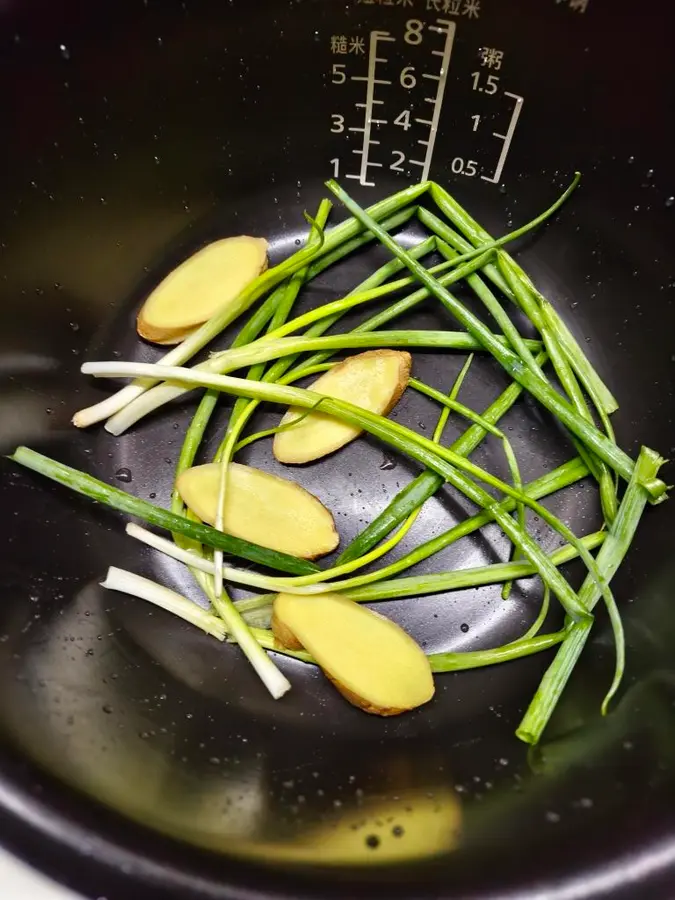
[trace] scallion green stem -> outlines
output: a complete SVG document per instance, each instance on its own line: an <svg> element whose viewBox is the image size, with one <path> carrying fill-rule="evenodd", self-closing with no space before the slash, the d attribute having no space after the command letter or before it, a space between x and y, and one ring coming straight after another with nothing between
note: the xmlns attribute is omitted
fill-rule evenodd
<svg viewBox="0 0 675 900"><path fill-rule="evenodd" d="M216 515L214 525L217 530L224 531L225 504L227 489L227 474L237 441L241 431L235 419L227 432L219 462L219 480L216 504ZM304 283L307 273L306 268L295 273L287 284L275 310L270 326L271 332L282 326L290 312ZM213 591L216 598L221 599L223 595L223 552L217 548L213 555L214 568L213 579ZM326 223L330 208L321 202L316 218L312 222L312 228L308 241L308 246L322 234ZM255 380L262 375L262 369L255 366L248 374L249 379Z"/></svg>
<svg viewBox="0 0 675 900"><path fill-rule="evenodd" d="M54 460L26 447L18 447L9 458L23 466L104 505L136 517L171 532L180 534L194 541L222 550L226 553L278 571L301 575L317 572L319 568L311 562L260 546L218 531L210 526L194 522L183 516L179 516L109 485L93 477Z"/></svg>
<svg viewBox="0 0 675 900"><path fill-rule="evenodd" d="M643 447L638 458L635 471L623 498L603 546L598 555L597 564L607 582L611 579L618 569L633 539L639 522L649 498L649 493L642 485L657 477L660 468L664 461L655 451ZM545 675L516 733L519 738L527 743L537 744L559 700L587 640L589 631L573 627ZM600 598L593 580L586 578L578 596L588 610L592 610ZM614 680L603 704L603 712L618 687L623 670L623 659L618 657Z"/></svg>
<svg viewBox="0 0 675 900"><path fill-rule="evenodd" d="M569 528L546 509L528 496L450 450L434 445L431 441L400 425L344 401L326 397L321 401L325 412L364 430L406 453L445 477L447 481L480 507L493 510L495 519L510 539L520 547L526 557L538 566L542 578L550 587L574 621L587 616L587 612L581 608L575 592L543 553L537 543L506 514L492 496L468 476L473 476L529 507L566 540L577 546L587 568L597 581L608 605L614 602L611 592L596 571L594 560ZM135 363L120 362L107 364L85 364L85 371L94 367L98 375L111 377L138 376L146 375L189 385L216 387L226 393L303 408L313 407L322 395L297 388L210 374L194 369Z"/></svg>
<svg viewBox="0 0 675 900"><path fill-rule="evenodd" d="M264 354L267 344L289 333L306 327L321 320L334 321L334 316L341 316L359 304L369 302L392 291L395 282L370 289L357 294L353 293L348 296L316 308L295 319L250 347L240 349L235 359L240 362L242 351ZM107 422L105 428L112 434L119 435L148 414L185 393L185 389L173 384L157 384L148 394L139 398ZM193 367L195 371L208 372L221 374L232 370L230 366L232 350L213 355L210 359ZM440 277L440 284L454 283L464 277L468 271L475 271L484 261L482 255ZM497 337L498 341L505 345L504 337ZM409 258L414 259L413 254L408 254ZM405 284L410 283L409 279L405 279ZM311 339L306 334L304 339ZM250 364L245 361L242 365Z"/></svg>
<svg viewBox="0 0 675 900"><path fill-rule="evenodd" d="M378 581L375 583L352 586L354 579L329 585L330 590L346 591L350 598L358 602L370 602L477 587L530 577L537 574L537 567L529 561L499 563L468 569L462 569L425 575L418 575ZM578 547L567 544L550 554L548 558L552 566L558 567L579 556ZM601 531L586 536L580 539L585 549L590 551L601 545L606 537L607 532Z"/></svg>
<svg viewBox="0 0 675 900"><path fill-rule="evenodd" d="M455 239L450 241L455 248L461 252L466 252L471 246L478 247L492 240L492 236L475 221L447 191L438 184L432 183L430 187L431 196L438 207L457 228L470 239L468 243L455 233ZM619 408L616 401L602 381L573 337L562 320L557 316L556 335L576 373L587 388L587 383L593 383L593 393L602 400L600 407L608 414ZM500 271L494 265L488 265L485 270L487 277L518 305L518 301L511 292ZM505 256L521 277L536 293L540 302L544 299L514 260L502 251L499 256ZM536 312L533 308L525 310L535 327L539 328Z"/></svg>
<svg viewBox="0 0 675 900"><path fill-rule="evenodd" d="M528 640L535 637L542 628L549 611L550 603L550 590L548 586L544 586L542 602L538 616L520 640ZM604 539L606 533L600 532Z"/></svg>
<svg viewBox="0 0 675 900"><path fill-rule="evenodd" d="M485 510L458 523L449 529L420 545L398 560L375 572L360 576L358 581L352 579L348 585L343 584L343 589L349 589L376 582L383 579L392 577L433 556L462 538L474 533L494 520L491 510ZM588 475L588 470L578 457L526 485L524 491L535 499L541 499L570 485L577 482ZM511 512L516 506L514 499L508 499L499 504L504 512Z"/></svg>
<svg viewBox="0 0 675 900"><path fill-rule="evenodd" d="M511 377L524 387L594 452L626 480L630 479L634 466L634 461L595 426L581 417L567 401L545 381L532 373L513 352L500 343L484 324L460 302L387 234L333 179L326 185L363 224L370 228L393 254L406 263L411 272L432 292L451 313L500 363ZM648 487L653 498L657 499L666 491L666 484L654 478ZM550 210L554 210L561 204L559 200Z"/></svg>
<svg viewBox="0 0 675 900"><path fill-rule="evenodd" d="M567 630L561 631L532 638L518 640L494 649L479 651L435 653L428 656L433 673L440 673L465 670L509 662L530 655L547 650L559 644L566 638ZM580 623L587 628L587 623Z"/></svg>
<svg viewBox="0 0 675 900"><path fill-rule="evenodd" d="M394 528L409 515L411 510L422 504L434 494L444 484L444 479L435 472L426 470L399 492L388 505L338 557L337 563L344 562L361 555L381 540ZM482 417L493 425L510 409L522 393L522 387L514 382L483 412ZM469 428L451 445L451 449L460 455L469 456L481 442L487 433L481 426L475 425ZM538 365L543 366L546 359L545 354L540 353L537 358Z"/></svg>

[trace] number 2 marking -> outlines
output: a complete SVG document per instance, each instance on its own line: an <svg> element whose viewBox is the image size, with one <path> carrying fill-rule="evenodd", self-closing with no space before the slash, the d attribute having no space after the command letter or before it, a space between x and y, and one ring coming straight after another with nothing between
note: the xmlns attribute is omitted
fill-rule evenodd
<svg viewBox="0 0 675 900"><path fill-rule="evenodd" d="M389 169L399 172L403 172L404 170L402 164L405 160L405 154L400 151L394 150L391 154L395 157L399 157L390 165Z"/></svg>

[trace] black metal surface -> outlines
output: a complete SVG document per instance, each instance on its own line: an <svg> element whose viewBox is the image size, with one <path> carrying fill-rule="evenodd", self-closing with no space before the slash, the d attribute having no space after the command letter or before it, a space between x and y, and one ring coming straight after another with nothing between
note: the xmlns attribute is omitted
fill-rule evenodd
<svg viewBox="0 0 675 900"><path fill-rule="evenodd" d="M295 690L279 704L268 699L236 652L131 599L107 594L96 586L110 563L155 575L190 593L186 576L129 544L119 518L3 462L0 567L0 841L87 896L124 897L670 897L675 889L675 723L672 508L651 509L615 586L626 618L630 672L613 716L602 721L597 710L613 664L607 629L600 624L538 755L530 759L512 733L548 659L540 656L498 669L440 677L434 703L406 717L379 721L350 708L314 671L286 662ZM397 7L319 3L103 2L93 5L53 1L0 4L0 112L6 133L0 177L0 440L3 453L23 442L112 481L121 467L131 469L130 491L165 503L188 407L148 421L122 439L70 428L71 413L104 393L77 372L84 358L156 358L132 333L134 310L149 288L180 259L212 237L247 231L268 235L277 259L291 252L303 231L302 208L315 209L336 148L328 120L334 96L328 77L330 35L399 24L413 13ZM635 11L633 4L590 1L585 14L556 3L487 4L478 21L459 21L457 59L499 36L526 103L503 188L446 174L456 151L450 119L441 125L433 172L497 234L541 211L576 167L584 172L583 186L554 224L521 248L525 266L564 314L621 403L616 423L619 440L633 453L641 442L674 453L673 106L672 11L666 3ZM504 605L496 588L388 605L387 610L431 649L486 647L517 636L536 608L537 592L529 587ZM384 469L382 449L364 438L333 458L293 473L334 511L344 544L416 470L404 460ZM441 817L462 806L463 840L448 856L383 866L366 838L381 836L380 855L395 840L389 832L403 815L435 804ZM524 403L505 419L526 476L535 476L572 455L549 419ZM356 814L367 821L357 840L363 865L324 868L320 851L292 865L278 846ZM427 571L494 560L507 552L502 536L489 530L424 565ZM303 303L340 295L387 256L374 250L321 277ZM584 485L551 502L578 531L591 531L597 512L591 486ZM411 546L463 513L457 497L448 493L431 502L403 547ZM495 366L480 360L472 369L465 396L479 408L505 384ZM415 372L442 389L450 384L463 359L420 353ZM434 408L416 396L406 396L394 415L401 422L432 429ZM392 176L355 196L368 202L406 182ZM410 320L420 326L448 321L430 305ZM489 442L476 456L498 471L501 451ZM249 458L277 471L266 446L256 444Z"/></svg>

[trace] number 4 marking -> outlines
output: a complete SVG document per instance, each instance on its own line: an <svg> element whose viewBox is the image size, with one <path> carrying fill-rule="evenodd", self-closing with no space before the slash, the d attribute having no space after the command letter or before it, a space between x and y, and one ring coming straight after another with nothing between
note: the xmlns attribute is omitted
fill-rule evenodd
<svg viewBox="0 0 675 900"><path fill-rule="evenodd" d="M406 131L411 127L410 122L410 110L404 110L398 115L394 121L394 124L398 125Z"/></svg>

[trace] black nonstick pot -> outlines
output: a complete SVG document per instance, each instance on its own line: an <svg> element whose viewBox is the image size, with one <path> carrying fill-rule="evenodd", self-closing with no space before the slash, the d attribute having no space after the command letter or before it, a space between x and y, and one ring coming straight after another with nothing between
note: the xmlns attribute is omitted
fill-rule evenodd
<svg viewBox="0 0 675 900"><path fill-rule="evenodd" d="M172 267L211 239L240 232L267 236L274 262L286 257L308 233L302 210L314 211L333 175L364 205L427 176L446 185L492 233L501 234L541 212L580 169L582 185L552 223L517 246L520 261L562 314L621 404L614 418L619 442L634 456L642 443L674 454L675 272L674 4L618 0L133 0L0 0L0 120L3 125L0 176L0 443L3 454L23 443L159 503L167 503L182 433L194 401L147 420L118 440L99 428L77 432L70 415L109 390L78 372L87 359L157 359L158 350L137 340L133 322L140 302ZM528 751L513 732L550 658L546 653L499 667L440 676L433 704L387 721L349 707L310 666L284 662L295 689L279 703L267 697L235 647L219 644L165 613L98 587L108 565L119 565L193 592L188 576L128 540L120 517L4 461L0 464L0 842L86 897L200 898L667 898L675 895L675 574L673 506L650 508L615 583L628 637L628 675L609 717L598 711L612 671L613 647L604 613L539 748ZM539 599L527 583L506 602L494 587L385 605L428 648L465 650L498 645L521 634ZM365 437L332 458L298 471L298 478L333 510L345 544L418 469ZM574 452L554 422L532 403L521 403L506 420L526 478L536 477ZM342 295L388 256L376 247L315 281L302 302L308 307ZM509 552L501 532L488 530L421 566L423 572L493 562ZM552 507L581 534L598 516L596 493L585 483L553 499ZM467 507L449 490L427 505L408 548L463 516ZM466 401L481 410L506 382L493 364L478 358L468 383ZM422 352L414 363L422 378L446 390L463 358ZM434 406L407 394L395 415L412 427L433 429ZM453 327L440 309L431 303L405 321L417 327ZM247 459L275 471L268 443L253 446ZM476 457L498 468L499 450L487 447ZM279 417L270 408L259 420L270 425Z"/></svg>

